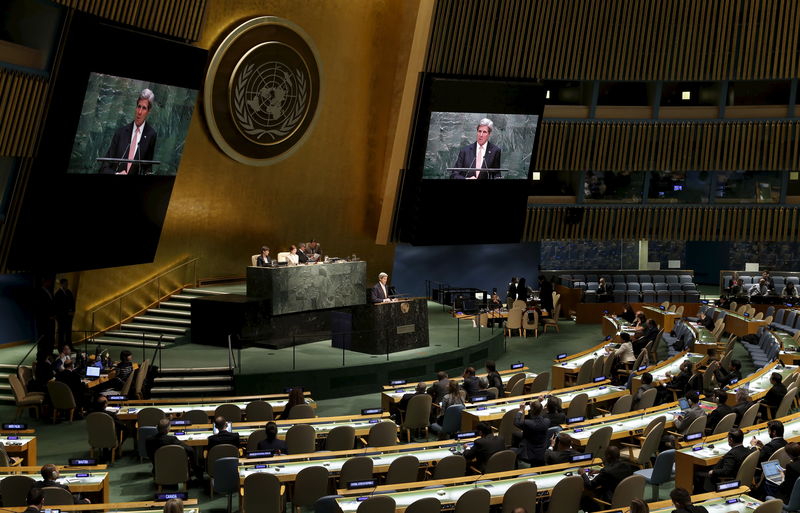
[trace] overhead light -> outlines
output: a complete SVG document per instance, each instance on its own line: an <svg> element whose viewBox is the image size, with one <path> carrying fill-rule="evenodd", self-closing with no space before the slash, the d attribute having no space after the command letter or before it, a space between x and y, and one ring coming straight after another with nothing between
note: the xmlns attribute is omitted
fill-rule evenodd
<svg viewBox="0 0 800 513"><path fill-rule="evenodd" d="M800 173L796 171L789 173L789 179L792 180L796 180L800 179Z"/></svg>
<svg viewBox="0 0 800 513"><path fill-rule="evenodd" d="M537 180L537 181L541 179L541 173L539 172L533 172L532 175L532 180Z"/></svg>
<svg viewBox="0 0 800 513"><path fill-rule="evenodd" d="M545 97L546 99L550 99L551 98L551 94L550 90L546 90L546 94Z"/></svg>
<svg viewBox="0 0 800 513"><path fill-rule="evenodd" d="M691 100L691 92L689 91L682 91L681 94L681 99L686 101Z"/></svg>

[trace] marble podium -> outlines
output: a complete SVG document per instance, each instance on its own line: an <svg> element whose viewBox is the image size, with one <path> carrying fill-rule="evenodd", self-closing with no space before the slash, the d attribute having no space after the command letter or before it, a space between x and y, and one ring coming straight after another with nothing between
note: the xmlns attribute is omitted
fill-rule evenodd
<svg viewBox="0 0 800 513"><path fill-rule="evenodd" d="M282 315L300 312L360 305L365 304L366 274L366 261L308 265L273 267L247 267L247 296L269 301L271 315Z"/></svg>
<svg viewBox="0 0 800 513"><path fill-rule="evenodd" d="M423 297L406 300L352 307L346 311L335 311L331 315L332 346L369 354L384 354L429 346L428 313L427 301Z"/></svg>

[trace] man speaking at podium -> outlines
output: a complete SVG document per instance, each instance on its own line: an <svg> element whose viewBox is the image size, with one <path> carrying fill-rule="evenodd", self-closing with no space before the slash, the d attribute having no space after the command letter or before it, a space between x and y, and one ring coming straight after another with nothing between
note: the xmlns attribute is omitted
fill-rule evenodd
<svg viewBox="0 0 800 513"><path fill-rule="evenodd" d="M136 160L154 160L154 153L157 136L155 129L146 123L154 102L154 93L148 89L143 89L139 95L136 106L134 121L119 128L113 137L105 157L110 158ZM152 173L152 165L146 164L119 162L105 162L100 172L104 174L131 175L147 175Z"/></svg>
<svg viewBox="0 0 800 513"><path fill-rule="evenodd" d="M456 162L453 168L472 168L468 169L452 170L450 179L489 179L492 171L480 171L484 169L499 169L501 165L501 148L488 141L493 128L493 122L487 118L483 118L478 122L476 142L461 149Z"/></svg>
<svg viewBox="0 0 800 513"><path fill-rule="evenodd" d="M393 293L392 288L388 286L388 274L381 272L379 275L379 282L372 288L371 295L371 300L373 304L395 301L392 297Z"/></svg>

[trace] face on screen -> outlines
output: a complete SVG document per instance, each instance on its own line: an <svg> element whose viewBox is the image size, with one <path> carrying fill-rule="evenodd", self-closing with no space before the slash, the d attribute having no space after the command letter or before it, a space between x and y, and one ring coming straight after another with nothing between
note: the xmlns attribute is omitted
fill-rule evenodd
<svg viewBox="0 0 800 513"><path fill-rule="evenodd" d="M490 129L486 126L482 125L477 127L477 144L483 146L488 141L490 134Z"/></svg>
<svg viewBox="0 0 800 513"><path fill-rule="evenodd" d="M150 110L150 105L148 101L144 99L140 99L137 103L134 121L137 126L141 126L144 122L149 114Z"/></svg>

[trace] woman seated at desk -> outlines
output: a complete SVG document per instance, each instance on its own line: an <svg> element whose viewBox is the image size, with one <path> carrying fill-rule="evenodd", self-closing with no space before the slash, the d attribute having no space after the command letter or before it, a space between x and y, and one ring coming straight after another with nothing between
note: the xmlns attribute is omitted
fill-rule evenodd
<svg viewBox="0 0 800 513"><path fill-rule="evenodd" d="M286 258L289 265L298 265L299 263L299 257L297 254L298 249L295 245L291 245L290 253L286 255Z"/></svg>

